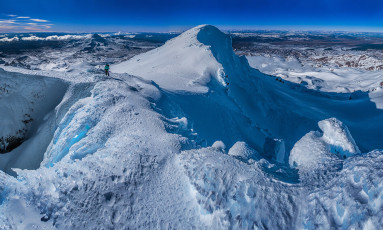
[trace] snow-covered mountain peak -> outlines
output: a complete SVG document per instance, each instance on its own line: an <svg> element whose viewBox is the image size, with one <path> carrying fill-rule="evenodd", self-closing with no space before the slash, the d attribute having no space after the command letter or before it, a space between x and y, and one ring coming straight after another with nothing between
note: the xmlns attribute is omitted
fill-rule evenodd
<svg viewBox="0 0 383 230"><path fill-rule="evenodd" d="M230 37L215 27L210 25L202 25L204 26L199 26L192 29L195 29L199 31L196 35L197 40L201 43L205 45L210 47L212 51L216 56L219 60L219 56L223 57L224 56L230 56L234 54L232 47L232 42Z"/></svg>
<svg viewBox="0 0 383 230"><path fill-rule="evenodd" d="M156 49L134 57L128 61L112 66L110 71L118 73L128 73L142 77L148 80L152 80L158 84L161 88L172 91L180 91L196 93L205 93L209 90L207 86L213 76L220 81L222 85L225 85L225 67L230 66L235 55L231 47L231 39L214 26L206 25L202 25L193 28L185 32L179 36L170 40L164 45Z"/></svg>
<svg viewBox="0 0 383 230"><path fill-rule="evenodd" d="M165 45L173 45L178 42L183 42L187 45L192 45L201 46L201 44L206 46L210 46L213 50L218 51L222 51L220 52L227 51L221 46L226 46L232 53L231 41L230 37L222 32L217 27L210 25L200 25L186 31L177 37L168 41Z"/></svg>

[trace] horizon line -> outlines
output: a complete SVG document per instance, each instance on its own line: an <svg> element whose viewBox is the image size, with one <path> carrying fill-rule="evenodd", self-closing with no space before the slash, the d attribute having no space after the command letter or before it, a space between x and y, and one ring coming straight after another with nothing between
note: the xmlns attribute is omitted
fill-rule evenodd
<svg viewBox="0 0 383 230"><path fill-rule="evenodd" d="M259 32L263 31L268 32L330 32L334 33L338 32L349 33L376 33L383 34L383 29L378 29L367 28L363 29L359 27L349 28L338 28L341 26L298 26L294 25L288 26L247 26L239 25L235 26L223 25L213 25L222 31L231 33L236 32ZM111 33L172 33L182 33L196 26L186 26L177 26L180 27L184 27L181 29L174 29L164 30L151 27L147 27L147 29L139 30L131 29L133 30L117 30L107 31L97 30L89 31L67 30L57 30L35 31L32 30L28 31L16 31L0 32L0 34L12 34L35 33L61 33L86 34L91 34L102 33L106 34ZM210 23L205 25L211 25ZM169 27L168 25L163 27Z"/></svg>

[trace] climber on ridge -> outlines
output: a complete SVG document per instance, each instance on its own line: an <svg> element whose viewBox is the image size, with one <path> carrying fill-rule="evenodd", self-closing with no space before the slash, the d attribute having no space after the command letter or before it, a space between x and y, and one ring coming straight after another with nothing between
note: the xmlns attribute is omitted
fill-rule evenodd
<svg viewBox="0 0 383 230"><path fill-rule="evenodd" d="M105 73L108 77L109 75L109 67L110 69L109 64L106 64L105 67Z"/></svg>

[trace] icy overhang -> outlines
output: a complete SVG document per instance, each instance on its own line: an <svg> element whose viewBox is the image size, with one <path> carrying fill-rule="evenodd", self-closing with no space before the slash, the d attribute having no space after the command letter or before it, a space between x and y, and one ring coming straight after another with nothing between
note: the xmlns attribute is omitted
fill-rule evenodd
<svg viewBox="0 0 383 230"><path fill-rule="evenodd" d="M55 108L61 101L67 89L67 84L61 80L52 78L32 75L25 75L18 73L11 73L0 69L0 154L0 170L10 173L12 168L33 169L38 168L43 158L43 155L50 142L55 129L55 116L53 112Z"/></svg>

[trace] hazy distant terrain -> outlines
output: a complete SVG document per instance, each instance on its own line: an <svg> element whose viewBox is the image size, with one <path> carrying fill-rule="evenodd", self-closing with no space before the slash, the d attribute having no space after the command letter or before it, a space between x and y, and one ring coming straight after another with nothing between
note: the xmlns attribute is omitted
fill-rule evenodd
<svg viewBox="0 0 383 230"><path fill-rule="evenodd" d="M147 33L125 34L118 33L104 34L76 34L48 33L29 34L0 34L0 64L22 67L32 69L40 68L44 69L49 68L65 70L69 70L71 65L86 60L90 65L125 60L135 55L157 47L163 44L168 40L178 35L177 33ZM373 71L383 69L383 34L375 33L313 32L260 31L254 32L230 32L233 42L233 47L237 54L249 56L263 56L267 57L276 56L288 59L294 58L301 63L317 67L351 67ZM60 53L60 61L56 60Z"/></svg>
<svg viewBox="0 0 383 230"><path fill-rule="evenodd" d="M12 66L38 70L47 70L70 71L74 68L86 68L84 70L99 65L103 65L106 63L113 63L117 61L126 60L137 54L142 53L162 45L165 41L177 35L171 34L152 34L148 33L134 34L78 34L38 33L36 34L6 34L0 36L0 64L7 66Z"/></svg>
<svg viewBox="0 0 383 230"><path fill-rule="evenodd" d="M330 32L326 33L314 32L267 32L242 33L235 33L232 35L233 39L233 47L240 54L251 56L255 56L259 55L268 57L273 56L279 56L283 58L294 58L304 64L309 64L316 67L353 67L368 70L379 70L383 69L383 34L375 33L352 33Z"/></svg>

